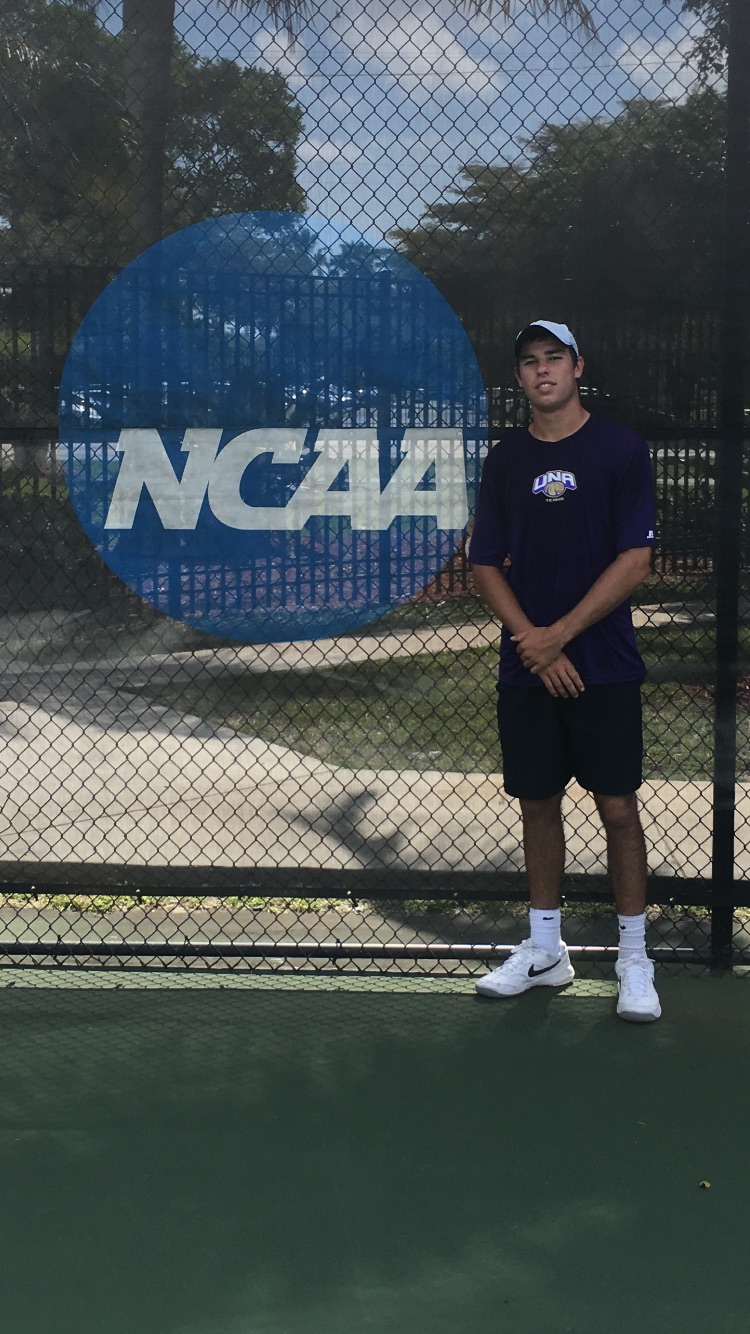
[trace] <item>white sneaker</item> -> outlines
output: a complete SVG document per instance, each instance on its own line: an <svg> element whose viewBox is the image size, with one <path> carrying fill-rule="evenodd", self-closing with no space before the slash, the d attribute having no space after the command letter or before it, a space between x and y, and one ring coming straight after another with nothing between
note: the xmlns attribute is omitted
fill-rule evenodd
<svg viewBox="0 0 750 1334"><path fill-rule="evenodd" d="M622 1019L634 1022L650 1022L658 1019L662 1013L659 1000L654 984L654 963L646 958L639 957L616 962L615 969L618 980L618 990L617 1013Z"/></svg>
<svg viewBox="0 0 750 1334"><path fill-rule="evenodd" d="M551 986L558 987L567 985L574 979L574 971L569 958L567 947L563 944L561 954L558 959L535 946L527 939L514 949L506 961L476 982L476 991L483 995L501 997L511 997L536 986Z"/></svg>

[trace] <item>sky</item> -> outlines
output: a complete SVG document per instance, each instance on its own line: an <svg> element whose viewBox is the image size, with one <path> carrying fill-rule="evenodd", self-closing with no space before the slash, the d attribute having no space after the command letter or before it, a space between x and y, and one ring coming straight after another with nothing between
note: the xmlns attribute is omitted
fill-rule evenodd
<svg viewBox="0 0 750 1334"><path fill-rule="evenodd" d="M412 225L458 181L462 163L523 161L528 155L527 141L543 123L616 115L624 100L638 96L682 100L696 79L688 57L701 25L675 3L665 5L661 0L600 0L591 6L598 35L593 38L555 18L537 20L519 5L511 22L499 14L469 18L448 0L325 0L311 5L315 16L301 26L294 42L275 32L261 5L251 14L216 0L177 0L177 32L192 50L205 57L220 55L282 72L304 111L305 134L298 150L298 178L307 195L309 211L353 225L379 242L392 228Z"/></svg>

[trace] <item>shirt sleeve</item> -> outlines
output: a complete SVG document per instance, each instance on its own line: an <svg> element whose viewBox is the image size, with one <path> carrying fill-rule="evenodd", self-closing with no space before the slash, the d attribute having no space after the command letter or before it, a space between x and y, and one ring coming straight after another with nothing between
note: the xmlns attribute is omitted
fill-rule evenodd
<svg viewBox="0 0 750 1334"><path fill-rule="evenodd" d="M656 541L656 510L653 478L649 448L645 440L636 435L633 448L620 478L615 503L615 518L616 548L618 553L635 547L654 546Z"/></svg>
<svg viewBox="0 0 750 1334"><path fill-rule="evenodd" d="M500 446L496 445L489 453L483 467L477 503L476 514L469 547L469 561L474 564L502 567L508 552L508 537L505 507L502 495L500 471Z"/></svg>

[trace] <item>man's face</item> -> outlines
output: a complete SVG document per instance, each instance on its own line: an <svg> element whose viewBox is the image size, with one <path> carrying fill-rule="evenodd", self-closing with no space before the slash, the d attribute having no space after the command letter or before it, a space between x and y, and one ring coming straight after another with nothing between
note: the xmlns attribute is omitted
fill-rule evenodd
<svg viewBox="0 0 750 1334"><path fill-rule="evenodd" d="M574 362L570 349L551 335L544 338L526 343L523 347L519 358L516 378L536 412L548 412L558 410L577 398L578 391L577 384L585 364L580 356Z"/></svg>

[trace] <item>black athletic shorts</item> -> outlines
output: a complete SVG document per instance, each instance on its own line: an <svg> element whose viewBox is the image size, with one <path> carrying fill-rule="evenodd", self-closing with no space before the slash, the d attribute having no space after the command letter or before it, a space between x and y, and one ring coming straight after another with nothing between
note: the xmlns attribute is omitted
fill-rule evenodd
<svg viewBox="0 0 750 1334"><path fill-rule="evenodd" d="M586 789L601 795L623 795L635 792L642 782L642 717L639 681L616 684L588 686L577 698L554 697L544 688L498 684L498 728L503 761L504 787L509 796L542 800L561 792L573 777Z"/></svg>

